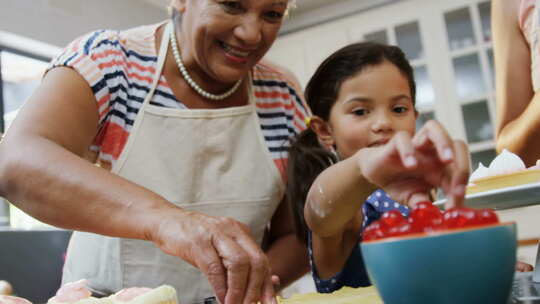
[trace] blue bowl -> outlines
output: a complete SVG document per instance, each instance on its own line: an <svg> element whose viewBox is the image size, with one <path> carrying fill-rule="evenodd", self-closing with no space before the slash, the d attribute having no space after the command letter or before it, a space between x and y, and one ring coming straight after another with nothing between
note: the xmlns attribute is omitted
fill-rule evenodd
<svg viewBox="0 0 540 304"><path fill-rule="evenodd" d="M512 223L473 228L443 231L427 234L406 236L363 243L360 244L369 277L378 290L385 304L476 304L480 303L499 304L506 304L509 298L515 269L517 240L516 239L516 225Z"/></svg>

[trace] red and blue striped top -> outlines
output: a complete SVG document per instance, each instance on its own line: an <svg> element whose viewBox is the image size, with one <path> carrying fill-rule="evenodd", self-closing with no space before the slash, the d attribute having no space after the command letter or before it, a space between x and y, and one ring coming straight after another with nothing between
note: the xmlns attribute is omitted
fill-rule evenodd
<svg viewBox="0 0 540 304"><path fill-rule="evenodd" d="M90 148L91 160L109 170L122 152L139 109L151 86L153 76L156 72L157 56L155 49L155 32L161 24L143 26L124 31L99 30L80 37L68 45L60 55L53 60L49 68L60 66L72 67L89 83L97 102L99 111L99 131ZM295 82L274 68L259 62L253 69L252 85L255 98L256 111L258 115L263 136L273 159L281 173L285 176L287 157L288 139L306 128L304 120L309 111ZM176 99L163 74L150 104L171 108L187 108L182 102Z"/></svg>

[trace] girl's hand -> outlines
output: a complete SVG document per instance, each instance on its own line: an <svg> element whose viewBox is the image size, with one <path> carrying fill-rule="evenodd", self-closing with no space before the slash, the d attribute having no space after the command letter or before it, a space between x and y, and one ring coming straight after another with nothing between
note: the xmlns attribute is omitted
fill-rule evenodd
<svg viewBox="0 0 540 304"><path fill-rule="evenodd" d="M468 149L464 142L451 139L443 127L437 121L428 121L421 130L419 130L413 138L406 132L397 132L385 146L361 149L356 155L361 174L372 183L384 189L393 199L407 205L412 206L423 200L430 200L429 191L435 187L441 187L447 195L448 199L445 207L462 206L469 174L469 166Z"/></svg>

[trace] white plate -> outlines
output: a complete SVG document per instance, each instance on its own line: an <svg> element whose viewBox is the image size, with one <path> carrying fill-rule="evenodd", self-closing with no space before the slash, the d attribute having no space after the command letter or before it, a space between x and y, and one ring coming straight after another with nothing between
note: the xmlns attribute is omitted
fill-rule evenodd
<svg viewBox="0 0 540 304"><path fill-rule="evenodd" d="M540 183L531 183L522 185L498 189L467 195L465 199L465 205L476 208L492 208L500 210L540 204ZM436 205L444 205L447 199L442 199L433 203Z"/></svg>

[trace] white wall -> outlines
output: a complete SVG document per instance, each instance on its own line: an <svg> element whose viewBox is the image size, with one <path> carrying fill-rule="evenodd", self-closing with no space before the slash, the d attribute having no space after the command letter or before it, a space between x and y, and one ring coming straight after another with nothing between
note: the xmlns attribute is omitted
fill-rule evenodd
<svg viewBox="0 0 540 304"><path fill-rule="evenodd" d="M350 0L317 0L297 0L299 6L291 10L290 18L284 22L280 32L282 34L288 34L325 23L334 21L372 9L393 3L404 0Z"/></svg>
<svg viewBox="0 0 540 304"><path fill-rule="evenodd" d="M0 0L0 31L7 32L44 42L57 46L62 47L75 38L90 31L103 28L118 29L125 29L138 25L149 24L161 21L167 17L166 10L139 0ZM164 7L168 1L163 0Z"/></svg>

